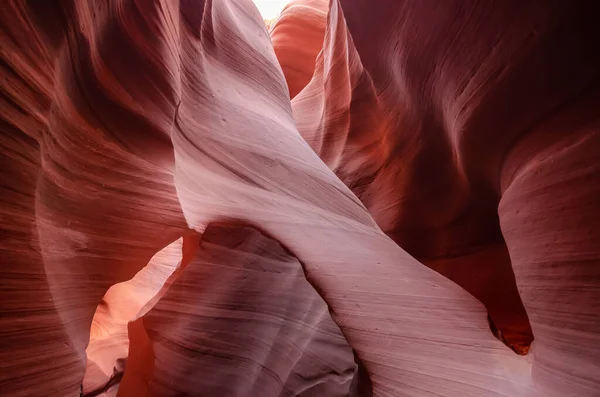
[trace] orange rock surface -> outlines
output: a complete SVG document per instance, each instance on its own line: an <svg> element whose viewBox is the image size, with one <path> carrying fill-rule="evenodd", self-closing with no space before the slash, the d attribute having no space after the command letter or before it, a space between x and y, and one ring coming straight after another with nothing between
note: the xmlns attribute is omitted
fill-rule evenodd
<svg viewBox="0 0 600 397"><path fill-rule="evenodd" d="M327 19L328 5L328 0L292 0L283 10L280 16L270 24L269 29L274 51L280 64L288 85L290 98L294 98L310 81L315 71L315 59L323 47L323 43Z"/></svg>

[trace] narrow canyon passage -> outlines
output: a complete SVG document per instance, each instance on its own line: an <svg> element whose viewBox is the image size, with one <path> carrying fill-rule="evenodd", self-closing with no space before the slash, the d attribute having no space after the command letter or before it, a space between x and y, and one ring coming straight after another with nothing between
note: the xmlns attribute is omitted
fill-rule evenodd
<svg viewBox="0 0 600 397"><path fill-rule="evenodd" d="M600 37L593 5L584 1L457 1L432 2L349 0L169 0L49 1L9 0L1 6L0 231L0 396L32 397L257 396L265 397L452 396L594 397L600 394L600 116Z"/></svg>

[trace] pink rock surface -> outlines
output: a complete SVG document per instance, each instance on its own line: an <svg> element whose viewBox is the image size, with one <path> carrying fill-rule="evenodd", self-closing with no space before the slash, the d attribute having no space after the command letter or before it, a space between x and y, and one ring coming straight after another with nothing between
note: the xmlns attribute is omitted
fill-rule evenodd
<svg viewBox="0 0 600 397"><path fill-rule="evenodd" d="M346 396L355 368L351 350L327 311L327 306L305 279L300 263L276 242L252 228L225 226L209 226L204 234L197 254L159 302L143 318L143 324L154 360L152 375L139 382L148 384L148 394L154 396L189 395L194 394L215 395L306 396L319 395ZM121 395L131 395L122 391Z"/></svg>
<svg viewBox="0 0 600 397"><path fill-rule="evenodd" d="M298 65L308 66L315 55L314 75L304 69L302 83L282 66L295 64L293 54L277 55L258 11L249 0L48 1L42 2L9 1L1 4L2 77L0 153L1 241L0 396L79 396L85 383L87 395L152 396L346 396L597 396L600 391L600 226L599 117L600 39L593 10L584 2L425 2L345 0L330 1L322 50L314 52L321 26L311 18L289 12L310 30L310 47L298 52ZM521 353L535 336L529 356L517 356L490 333L489 313L496 336ZM114 359L121 385L102 389ZM183 236L182 245L158 261L150 258Z"/></svg>

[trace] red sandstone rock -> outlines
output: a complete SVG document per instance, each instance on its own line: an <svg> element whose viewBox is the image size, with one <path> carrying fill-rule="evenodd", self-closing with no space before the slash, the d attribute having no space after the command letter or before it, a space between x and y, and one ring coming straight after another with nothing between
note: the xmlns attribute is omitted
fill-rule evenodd
<svg viewBox="0 0 600 397"><path fill-rule="evenodd" d="M344 0L331 2L324 42L311 80L290 104L291 83L286 84L260 15L248 0L115 2L7 2L2 5L2 131L0 138L2 240L0 393L12 396L78 396L86 367L86 354L94 312L104 314L100 302L110 287L138 275L154 254L192 229L207 236L205 242L184 244L182 266L140 312L106 318L106 323L137 313L144 316L129 325L129 350L119 396L202 395L208 386L215 393L317 395L341 395L349 385L353 366L345 338L360 363L352 390L372 387L374 396L596 396L600 390L599 249L600 180L598 119L600 59L594 12L583 2L446 2L433 6L427 2ZM513 281L514 276L536 339L529 357L516 356L491 335L484 308L455 281L486 305L494 325L515 349L528 344L528 324ZM232 361L204 356L206 343L212 343ZM239 379L235 384L207 379L198 369L207 367L220 379ZM257 316L255 323L236 317L249 312ZM91 359L88 374L103 372ZM319 298L298 273L300 265ZM257 331L236 338L236 329ZM225 315L232 326L223 326L217 318ZM323 298L336 326L323 311Z"/></svg>
<svg viewBox="0 0 600 397"><path fill-rule="evenodd" d="M309 82L314 74L316 57L323 47L323 42L327 18L328 0L292 0L283 10L278 18L270 25L269 29L274 51L285 76L291 98L295 97Z"/></svg>
<svg viewBox="0 0 600 397"><path fill-rule="evenodd" d="M90 333L90 341L86 350L87 360L86 374L84 378L84 394L105 386L113 374L115 364L118 359L126 359L128 355L128 323L136 319L145 305L154 298L176 268L181 259L182 253L182 241L178 240L156 254L144 268L130 280L119 284L113 285L106 293L94 316ZM94 373L95 369L100 369L100 373Z"/></svg>
<svg viewBox="0 0 600 397"><path fill-rule="evenodd" d="M496 209L505 189L499 179L503 169L527 168L527 157L522 157L517 164L508 161L515 142L527 139L530 155L550 144L560 147L577 135L590 142L589 150L598 152L594 128L596 117L589 109L597 104L600 57L580 42L599 43L600 37L594 30L595 23L583 3L521 8L511 1L494 8L471 2L432 8L427 3L383 2L374 10L370 1L341 1L351 35L346 37L338 32L344 23L330 13L325 43L313 80L292 103L299 130L319 155L361 199L382 229L417 259L460 284L486 305L494 323L499 328L506 343L519 352L525 352L531 340L531 331L515 285L508 254L509 250L515 270L522 260L514 257L514 250L505 246L506 230L501 230ZM598 290L590 295L582 293L579 310L565 309L571 316L560 315L568 329L585 330L586 336L569 348L573 358L563 362L560 377L549 379L558 355L553 338L566 339L564 331L552 324L548 312L537 325L544 340L536 344L550 349L534 355L534 379L545 395L593 395L598 387L598 363L596 350L600 325L597 320L583 320L595 310L589 305ZM537 290L536 283L546 286L553 274L552 266L538 274L522 273L524 285ZM546 297L565 308L571 306L570 289L554 285ZM571 270L587 275L572 281L583 287L586 279L594 278L597 266L590 263ZM590 157L584 167L590 180L598 180L597 165ZM529 133L532 123L539 123L551 113L556 116L536 133ZM580 187L586 199L594 201L598 190ZM588 215L597 214L599 207L582 209ZM553 122L562 125L544 138ZM530 316L540 305L530 301ZM585 368L580 376L571 370L575 366ZM561 110L572 101L572 111ZM559 213L550 215L560 223ZM495 23L479 24L482 19ZM341 99L328 104L334 96ZM519 242L528 244L526 236Z"/></svg>
<svg viewBox="0 0 600 397"><path fill-rule="evenodd" d="M149 384L148 395L157 396L185 395L244 396L307 396L311 395L346 396L354 373L354 363L351 350L327 311L327 306L305 279L300 263L275 241L250 228L217 225L209 227L203 235L198 253L157 304L143 318L144 329L150 340L148 355L154 355L154 369L141 383Z"/></svg>

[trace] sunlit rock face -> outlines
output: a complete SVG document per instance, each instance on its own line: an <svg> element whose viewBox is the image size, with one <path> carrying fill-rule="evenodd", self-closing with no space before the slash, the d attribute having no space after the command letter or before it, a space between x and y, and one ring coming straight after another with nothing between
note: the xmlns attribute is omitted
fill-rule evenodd
<svg viewBox="0 0 600 397"><path fill-rule="evenodd" d="M116 392L116 388L110 387L110 380L122 375L124 368L119 368L118 364L127 363L129 345L128 330L128 323L135 320L142 313L145 306L160 292L161 288L175 271L182 258L182 240L179 239L157 253L140 272L130 280L112 286L105 294L95 313L90 332L90 341L86 350L87 360L86 373L84 377L83 390L87 393L102 390Z"/></svg>
<svg viewBox="0 0 600 397"><path fill-rule="evenodd" d="M315 71L315 59L323 47L329 0L292 0L283 10L280 16L270 26L270 34L274 50L285 77L289 89L290 97L294 98L310 81Z"/></svg>
<svg viewBox="0 0 600 397"><path fill-rule="evenodd" d="M41 2L10 1L2 4L2 94L0 148L1 245L0 394L20 397L57 396L590 396L600 395L600 226L599 104L600 40L592 7L585 2L425 2L346 0L292 2L269 31L251 0L49 1Z"/></svg>

